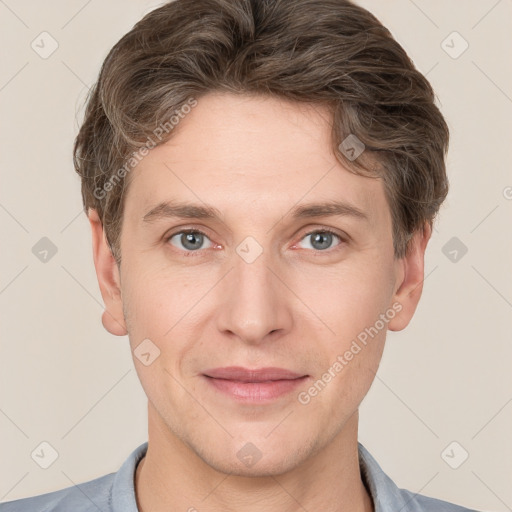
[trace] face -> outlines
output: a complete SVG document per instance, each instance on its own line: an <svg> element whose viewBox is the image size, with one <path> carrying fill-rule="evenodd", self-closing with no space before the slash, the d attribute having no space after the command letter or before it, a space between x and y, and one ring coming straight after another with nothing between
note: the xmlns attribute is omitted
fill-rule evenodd
<svg viewBox="0 0 512 512"><path fill-rule="evenodd" d="M151 150L132 172L126 197L121 239L122 266L118 270L101 237L101 226L91 218L95 240L95 262L106 307L103 323L114 335L128 332L136 369L150 403L150 418L166 435L180 439L209 466L226 473L260 475L277 474L295 468L329 445L343 431L369 389L381 358L387 329L401 330L410 320L421 291L423 253L429 234L415 237L409 259L394 259L391 217L381 180L358 176L344 169L332 152L328 110L269 98L212 93L202 97L180 123L170 141Z"/></svg>

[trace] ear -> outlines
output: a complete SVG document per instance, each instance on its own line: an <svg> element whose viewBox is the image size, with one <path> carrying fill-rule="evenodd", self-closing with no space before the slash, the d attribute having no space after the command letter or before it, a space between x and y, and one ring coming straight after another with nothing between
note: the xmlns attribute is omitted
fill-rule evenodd
<svg viewBox="0 0 512 512"><path fill-rule="evenodd" d="M396 286L396 290L392 302L401 304L401 310L393 319L388 322L388 329L394 331L399 331L403 329L408 325L414 314L422 293L424 277L424 256L427 244L431 236L432 229L430 225L427 221L423 228L416 231L409 242L410 245L406 254L403 258L396 260L396 273L397 277Z"/></svg>
<svg viewBox="0 0 512 512"><path fill-rule="evenodd" d="M127 331L123 311L120 284L120 278L118 266L107 242L99 215L95 209L90 208L88 212L88 218L91 226L94 263L101 293L105 306L102 316L102 323L105 329L112 334L119 336L127 335Z"/></svg>

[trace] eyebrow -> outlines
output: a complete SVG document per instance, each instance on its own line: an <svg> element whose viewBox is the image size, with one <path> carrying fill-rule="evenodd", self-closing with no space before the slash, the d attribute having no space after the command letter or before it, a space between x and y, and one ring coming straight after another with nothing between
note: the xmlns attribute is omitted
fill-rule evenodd
<svg viewBox="0 0 512 512"><path fill-rule="evenodd" d="M222 216L220 211L213 206L171 201L164 201L153 207L144 215L143 222L149 223L164 219L172 218L195 219L207 219L220 220ZM369 217L364 211L349 203L341 201L329 201L320 203L309 203L300 205L292 209L290 213L294 219L312 218L330 216L349 216L360 220L369 221Z"/></svg>

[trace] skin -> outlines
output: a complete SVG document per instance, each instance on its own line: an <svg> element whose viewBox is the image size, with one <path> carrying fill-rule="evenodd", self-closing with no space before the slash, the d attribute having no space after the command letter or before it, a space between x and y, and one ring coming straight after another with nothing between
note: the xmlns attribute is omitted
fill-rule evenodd
<svg viewBox="0 0 512 512"><path fill-rule="evenodd" d="M108 247L97 212L90 209L94 262L105 307L102 319L106 330L115 335L128 335L132 351L148 337L161 353L148 367L134 357L135 368L148 399L148 452L136 469L136 496L139 510L155 512L172 510L237 511L349 510L358 512L375 510L361 478L357 451L358 407L371 386L381 360L387 329L398 331L408 326L421 295L424 276L424 254L431 232L428 225L413 236L407 257L394 259L391 217L382 182L348 172L332 154L328 110L273 98L215 92L205 95L176 128L171 140L153 149L131 172L121 232L122 263L119 269ZM233 365L255 368L277 366L310 376L301 388L266 404L242 404L214 389L202 374L206 369ZM402 308L306 406L297 401L297 392L309 389L350 347L353 340L396 303ZM161 201L172 200L212 205L222 212L220 220L166 218L143 223L144 214ZM368 220L345 216L293 219L289 211L300 204L342 199L366 213ZM252 263L247 263L235 250L248 235L255 239L263 251ZM257 447L262 456L254 465L246 466L236 454L248 441ZM194 251L178 233L182 228L198 228L208 236L195 241L200 248ZM320 247L313 234L328 227L340 235Z"/></svg>

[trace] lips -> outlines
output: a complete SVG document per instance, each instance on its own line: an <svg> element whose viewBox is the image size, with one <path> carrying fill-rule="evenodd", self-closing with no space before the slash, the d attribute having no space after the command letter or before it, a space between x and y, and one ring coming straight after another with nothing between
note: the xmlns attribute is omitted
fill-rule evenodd
<svg viewBox="0 0 512 512"><path fill-rule="evenodd" d="M203 375L208 385L216 391L238 402L251 403L267 403L289 394L304 382L309 376L281 368L271 367L256 369L251 369L235 366L230 367L216 368L205 371Z"/></svg>
<svg viewBox="0 0 512 512"><path fill-rule="evenodd" d="M306 376L304 375L284 369L275 367L270 367L258 369L248 369L237 366L233 366L231 367L217 368L208 370L203 373L208 377L250 383L283 380L292 380Z"/></svg>

